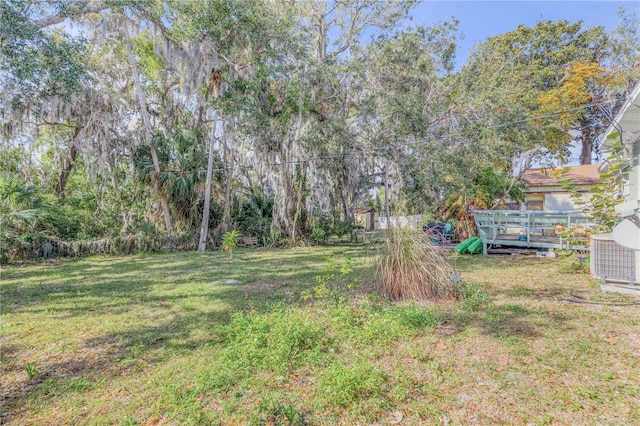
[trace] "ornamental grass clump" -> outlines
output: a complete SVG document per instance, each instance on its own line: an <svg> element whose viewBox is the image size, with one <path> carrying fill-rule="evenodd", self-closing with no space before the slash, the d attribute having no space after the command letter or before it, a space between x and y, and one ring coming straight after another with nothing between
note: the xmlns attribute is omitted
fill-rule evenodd
<svg viewBox="0 0 640 426"><path fill-rule="evenodd" d="M453 271L443 252L438 250L429 237L424 233L414 229L403 228L388 230L380 251L377 275L378 293L392 301L409 300L431 301L445 299L458 298L460 294L457 280L452 279Z"/></svg>

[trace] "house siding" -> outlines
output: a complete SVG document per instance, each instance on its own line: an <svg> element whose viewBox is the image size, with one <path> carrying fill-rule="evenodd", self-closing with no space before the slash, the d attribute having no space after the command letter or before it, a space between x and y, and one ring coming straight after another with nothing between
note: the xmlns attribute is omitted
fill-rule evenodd
<svg viewBox="0 0 640 426"><path fill-rule="evenodd" d="M540 210L551 211L580 210L580 206L573 201L570 194L560 186L535 186L528 188L524 195L528 205L532 205L539 206L542 201ZM588 192L594 185L582 185L577 187L577 191L581 194L583 202L591 198L592 194ZM538 208L526 207L532 210L538 210Z"/></svg>
<svg viewBox="0 0 640 426"><path fill-rule="evenodd" d="M629 161L630 167L623 177L623 198L625 202L636 203L640 203L640 84L638 84L625 102L612 123L607 130L602 139L601 145L601 149L610 148L614 141L620 141L626 149L623 152ZM640 283L640 251L635 251L635 279L636 283Z"/></svg>

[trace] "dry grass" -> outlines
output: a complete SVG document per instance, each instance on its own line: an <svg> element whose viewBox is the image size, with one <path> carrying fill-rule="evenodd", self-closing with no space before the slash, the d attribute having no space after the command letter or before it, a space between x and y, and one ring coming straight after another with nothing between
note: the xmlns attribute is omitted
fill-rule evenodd
<svg viewBox="0 0 640 426"><path fill-rule="evenodd" d="M385 297L392 301L412 300L425 301L432 301L457 297L459 293L456 280L452 280L452 269L443 251L439 251L424 232L408 228L396 228L388 230L380 251L377 272L378 291L380 295Z"/></svg>

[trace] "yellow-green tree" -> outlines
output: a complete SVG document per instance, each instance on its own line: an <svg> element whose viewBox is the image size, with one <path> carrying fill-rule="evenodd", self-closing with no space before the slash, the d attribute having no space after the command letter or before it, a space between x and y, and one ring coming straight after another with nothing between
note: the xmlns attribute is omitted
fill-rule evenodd
<svg viewBox="0 0 640 426"><path fill-rule="evenodd" d="M594 145L596 135L595 131L598 126L598 105L603 101L606 87L614 80L598 63L588 60L574 61L566 66L564 75L560 85L543 93L538 97L541 115L549 115L543 120L552 119L552 124L547 128L546 134L549 144L556 146L563 146L575 139L581 144L580 164L591 164Z"/></svg>

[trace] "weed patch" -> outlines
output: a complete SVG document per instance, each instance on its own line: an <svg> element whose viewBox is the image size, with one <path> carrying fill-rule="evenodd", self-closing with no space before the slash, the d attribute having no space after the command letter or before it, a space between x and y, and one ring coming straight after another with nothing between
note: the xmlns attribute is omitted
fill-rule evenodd
<svg viewBox="0 0 640 426"><path fill-rule="evenodd" d="M306 423L304 417L297 409L294 405L287 401L285 397L281 395L277 396L267 396L263 398L251 420L255 424L283 424L295 426L296 425L303 425Z"/></svg>
<svg viewBox="0 0 640 426"><path fill-rule="evenodd" d="M318 393L326 400L335 406L345 408L357 404L366 399L371 399L380 398L385 392L385 385L387 381L387 375L378 368L372 365L367 359L361 358L357 358L346 364L339 362L333 362L320 374L320 378L318 384Z"/></svg>
<svg viewBox="0 0 640 426"><path fill-rule="evenodd" d="M434 309L430 310L412 303L410 306L398 308L394 310L400 323L401 324L415 330L421 330L427 328L431 328L435 327L442 322L444 318L444 314Z"/></svg>
<svg viewBox="0 0 640 426"><path fill-rule="evenodd" d="M270 370L280 374L293 367L306 363L314 364L325 358L325 354L332 342L324 330L304 311L289 309L278 309L272 312L264 314L237 314L233 316L231 323L225 330L225 343L221 358L230 363L236 364L239 369L261 368Z"/></svg>

